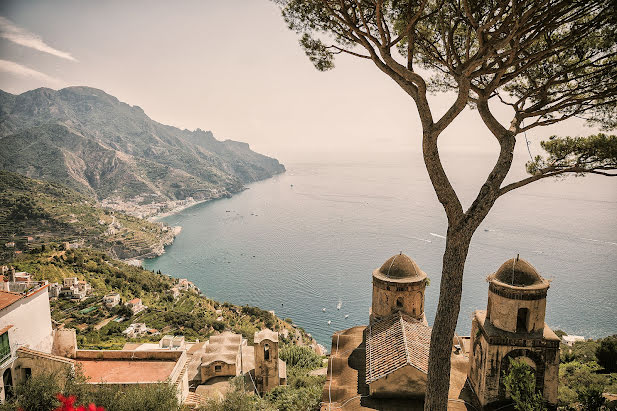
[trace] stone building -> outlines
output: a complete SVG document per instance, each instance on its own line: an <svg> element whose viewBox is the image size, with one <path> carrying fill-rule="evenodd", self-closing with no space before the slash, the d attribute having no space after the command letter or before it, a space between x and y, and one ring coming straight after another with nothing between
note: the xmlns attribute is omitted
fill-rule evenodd
<svg viewBox="0 0 617 411"><path fill-rule="evenodd" d="M246 341L241 335L230 332L224 332L224 333L210 337L209 343L205 348L205 353L201 356L200 375L202 384L207 382L211 379L217 377L233 377L241 374L242 368L242 347L247 345Z"/></svg>
<svg viewBox="0 0 617 411"><path fill-rule="evenodd" d="M421 410L426 389L431 332L431 328L427 325L424 309L424 295L428 277L409 256L400 253L391 257L372 273L372 299L368 326L358 326L337 332L332 337L332 346L322 398L322 410L338 408L353 409L392 409ZM458 397L466 379L468 364L463 355L453 354L453 369L451 373L451 391Z"/></svg>
<svg viewBox="0 0 617 411"><path fill-rule="evenodd" d="M373 283L372 300L372 306L370 312L370 322L376 321L399 311L426 324L426 319L424 313L424 298L427 276L411 258L401 252L399 255L395 255L388 259L380 268L373 271L372 278Z"/></svg>
<svg viewBox="0 0 617 411"><path fill-rule="evenodd" d="M372 305L370 312L370 324L366 331L366 381L370 395L377 397L420 397L424 395L426 387L431 331L427 324L424 312L424 294L427 280L427 276L410 257L401 253L391 257L378 269L374 270L372 276L373 282Z"/></svg>
<svg viewBox="0 0 617 411"><path fill-rule="evenodd" d="M254 340L255 378L257 389L260 393L265 393L277 386L286 384L286 363L279 359L279 350L278 333L268 329L264 329L254 334Z"/></svg>
<svg viewBox="0 0 617 411"><path fill-rule="evenodd" d="M494 273L487 278L489 285L487 311L479 310L475 312L472 322L470 364L469 380L481 406L508 401L503 379L508 370L511 359L522 359L534 369L536 384L536 390L542 393L549 405L556 405L557 397L559 362L559 339L545 322L546 299L549 282L540 276L531 264L517 257L507 261Z"/></svg>
<svg viewBox="0 0 617 411"><path fill-rule="evenodd" d="M211 337L201 348L197 347L188 351L194 356L200 355L199 374L199 381L195 381L194 377L188 378L201 386L215 384L234 376L245 375L249 385L255 384L255 390L262 394L277 386L286 384L286 363L279 359L278 348L278 333L269 329L265 329L255 333L253 346L248 345L247 340L240 335L227 331ZM198 386L196 392L206 393L207 389L202 390ZM192 377L194 372L189 371Z"/></svg>

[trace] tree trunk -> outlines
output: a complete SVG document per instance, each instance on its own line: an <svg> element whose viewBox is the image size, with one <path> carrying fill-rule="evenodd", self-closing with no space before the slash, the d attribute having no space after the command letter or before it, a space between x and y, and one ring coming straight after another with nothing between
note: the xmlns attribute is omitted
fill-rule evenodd
<svg viewBox="0 0 617 411"><path fill-rule="evenodd" d="M463 228L454 228L449 225L446 242L446 248L444 253L438 306L431 337L431 347L429 360L427 390L424 407L424 411L443 411L447 409L451 361L452 343L459 313L462 290L463 271L469 247L473 233Z"/></svg>

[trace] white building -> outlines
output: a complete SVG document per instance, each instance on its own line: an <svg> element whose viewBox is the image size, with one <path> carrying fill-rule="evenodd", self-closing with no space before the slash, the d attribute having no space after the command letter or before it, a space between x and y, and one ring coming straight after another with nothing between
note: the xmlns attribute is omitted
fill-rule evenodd
<svg viewBox="0 0 617 411"><path fill-rule="evenodd" d="M155 329L148 328L145 323L132 323L129 327L122 332L122 333L127 335L130 338L134 338L139 337L145 335L158 335L159 331Z"/></svg>
<svg viewBox="0 0 617 411"><path fill-rule="evenodd" d="M27 370L16 370L14 364L17 357L17 349L23 347L45 353L52 353L53 338L48 293L48 284L25 293L15 293L0 291L0 372L4 381L0 388L0 400L4 402L5 394L5 386L13 386L22 376L22 372L27 374Z"/></svg>
<svg viewBox="0 0 617 411"><path fill-rule="evenodd" d="M135 315L142 311L146 309L147 307L142 304L142 300L139 298L135 298L126 303L126 306L132 311L133 315Z"/></svg>
<svg viewBox="0 0 617 411"><path fill-rule="evenodd" d="M103 297L103 301L106 307L108 308L112 308L116 306L120 303L120 294L118 293L109 293Z"/></svg>
<svg viewBox="0 0 617 411"><path fill-rule="evenodd" d="M583 336L571 335L563 335L561 339L563 343L571 347L577 342L581 341L585 341L585 339Z"/></svg>
<svg viewBox="0 0 617 411"><path fill-rule="evenodd" d="M58 297L62 298L78 300L82 300L86 298L92 291L91 286L85 281L79 280L75 277L68 277L63 279L63 284L62 288L58 291ZM55 289L54 292L55 295Z"/></svg>

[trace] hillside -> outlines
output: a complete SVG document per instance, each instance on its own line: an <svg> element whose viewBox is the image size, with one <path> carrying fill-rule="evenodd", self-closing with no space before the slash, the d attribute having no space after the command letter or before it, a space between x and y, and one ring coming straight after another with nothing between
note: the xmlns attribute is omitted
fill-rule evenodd
<svg viewBox="0 0 617 411"><path fill-rule="evenodd" d="M199 200L223 197L242 190L245 184L267 178L286 170L277 160L251 151L248 144L229 140L218 141L210 131L188 131L161 124L149 118L139 106L131 106L100 90L87 87L70 87L56 91L42 87L16 96L0 90L0 168L20 173L32 177L62 183L100 201L107 199L146 204L193 198Z"/></svg>
<svg viewBox="0 0 617 411"><path fill-rule="evenodd" d="M93 199L59 184L36 180L18 174L0 170L0 257L12 255L15 250L26 250L48 242L67 242L76 243L80 246L92 247L104 250L114 257L124 259L157 255L162 253L164 245L171 243L174 237L174 229L159 223L153 223L118 212L114 212L97 207ZM5 243L15 242L15 247L7 247Z"/></svg>
<svg viewBox="0 0 617 411"><path fill-rule="evenodd" d="M303 343L309 345L314 342L303 330L265 310L247 306L242 307L214 301L191 291L182 291L176 299L169 292L177 281L166 275L154 273L113 259L101 251L88 249L64 250L47 249L47 251L20 255L9 263L18 270L32 273L35 279L61 283L63 278L72 277L87 281L92 287L92 295L80 302L58 299L52 301L52 317L57 322L78 330L78 342L81 348L92 348L119 349L127 342L158 340L161 336L143 337L134 340L121 333L131 322L142 322L167 334L181 334L192 340L196 338L202 339L225 329L240 333L251 342L255 332L266 327L278 330L286 336L283 341ZM149 308L133 317L122 305L109 310L102 303L102 297L109 292L118 292L124 302L137 297ZM124 321L104 321L123 316Z"/></svg>

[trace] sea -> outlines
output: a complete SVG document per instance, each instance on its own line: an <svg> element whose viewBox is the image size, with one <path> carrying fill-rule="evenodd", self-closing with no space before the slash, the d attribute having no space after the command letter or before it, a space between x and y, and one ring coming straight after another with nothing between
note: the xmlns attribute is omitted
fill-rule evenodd
<svg viewBox="0 0 617 411"><path fill-rule="evenodd" d="M445 214L435 195L419 152L396 152L356 156L328 156L286 163L286 173L247 186L246 190L231 197L200 204L165 218L163 222L182 227L182 231L162 256L142 262L144 268L191 280L209 297L218 301L273 310L280 318L290 318L329 350L334 331L368 323L372 272L393 255L402 252L412 257L431 280L424 299L429 326L433 321L437 306L446 230ZM485 278L507 260L518 255L532 264L542 276L551 281L547 303L546 322L553 328L589 338L597 338L617 333L617 182L608 177L587 176L539 181L502 196L473 237L465 268L462 300L457 328L458 335L469 335L473 310L486 309L488 286ZM495 155L451 152L443 155L443 163L465 207L470 205L491 167ZM524 158L518 158L508 178L511 182L525 176Z"/></svg>

